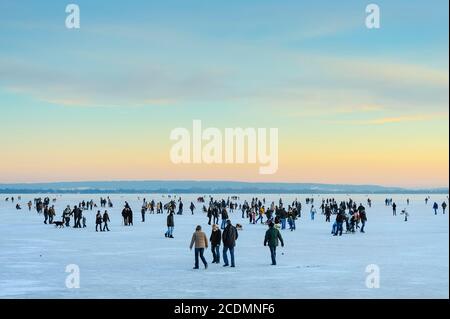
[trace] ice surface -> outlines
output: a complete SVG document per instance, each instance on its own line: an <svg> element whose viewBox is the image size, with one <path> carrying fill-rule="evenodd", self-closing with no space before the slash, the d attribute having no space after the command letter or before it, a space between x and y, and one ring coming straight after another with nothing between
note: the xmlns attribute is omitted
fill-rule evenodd
<svg viewBox="0 0 450 319"><path fill-rule="evenodd" d="M303 204L302 218L297 219L297 231L282 230L286 246L278 248L277 266L271 266L269 250L263 244L266 225L251 225L237 212L230 214L231 222L243 224L244 228L239 234L236 250L236 269L210 263L208 269L193 270L194 256L188 246L196 225L200 224L209 236L210 230L206 216L201 210L201 204L194 201L200 194L181 195L185 207L183 216L175 215L174 239L165 238L166 215L146 214L146 223L141 223L140 210L142 198L169 201L167 195L150 194L140 195L110 195L115 206L110 210L110 232L95 232L95 211L85 211L88 227L84 229L65 228L59 229L43 223L43 216L25 207L28 200L44 195L23 195L21 202L22 210L15 210L15 203L5 202L4 198L18 195L1 195L0 202L0 298L449 298L449 231L448 214L443 215L441 207L436 217L431 207L434 201L441 203L448 200L446 195L433 195L426 206L424 202L425 195L369 195L373 202L372 209L366 206L367 195L350 196L367 207L366 233L345 234L340 237L330 236L331 226L319 212L313 222L309 218L309 205L305 204L306 195L258 195L266 198L266 202L275 201L281 196L286 205L297 197ZM57 199L55 203L58 221L65 206L78 204L83 199L98 202L101 195L48 195ZM80 266L80 289L67 289L65 283L67 275L65 271L68 263ZM370 264L377 264L380 270L380 288L366 288L366 266ZM126 199L134 211L134 226L122 226L121 210ZM397 204L397 216L393 218L391 208L384 205L385 197L392 197ZM316 206L322 197L334 197L338 200L348 199L348 195L314 195ZM406 207L411 215L406 223L400 211ZM188 209L191 200L197 207L193 217ZM258 196L249 194L240 196L240 201ZM209 249L204 253L209 263L213 257ZM226 199L228 195L220 194L213 197ZM411 199L410 205L406 206L406 197Z"/></svg>

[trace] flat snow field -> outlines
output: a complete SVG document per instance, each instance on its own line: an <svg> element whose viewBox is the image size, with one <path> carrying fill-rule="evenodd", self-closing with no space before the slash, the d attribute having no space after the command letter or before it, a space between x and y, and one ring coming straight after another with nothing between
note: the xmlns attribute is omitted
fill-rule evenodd
<svg viewBox="0 0 450 319"><path fill-rule="evenodd" d="M65 228L61 229L43 223L43 215L38 215L34 208L29 212L26 203L36 197L45 197L45 194L23 195L20 201L23 210L15 210L18 195L3 195L0 199L0 298L402 298L449 298L449 228L448 213L435 215L431 207L434 201L441 203L448 200L447 195L432 195L427 206L424 202L425 195L369 195L373 202L372 208L367 208L366 195L350 195L357 203L362 202L367 209L366 233L344 234L340 237L330 235L332 223L326 223L319 209L314 222L309 219L310 205L305 204L306 195L258 195L266 198L266 205L282 196L286 205L296 198L301 200L303 206L302 217L296 221L297 231L282 230L285 248L278 247L277 266L271 266L269 248L262 246L267 225L251 225L237 212L230 214L231 222L243 224L236 247L236 268L224 267L220 264L211 264L212 256L209 248L205 253L210 267L193 271L194 255L188 248L195 225L200 224L209 236L211 230L201 204L194 201L199 195L181 195L184 203L184 215L175 215L174 239L165 238L166 215L146 214L146 222L141 222L140 210L142 198L169 201L167 195L153 194L111 195L115 207L110 210L110 232L95 232L95 211L85 211L88 227L84 229ZM66 205L77 205L80 201L93 199L99 205L100 194L84 195L48 195L56 200L57 221ZM80 288L66 288L66 266L70 264L77 264L80 270ZM372 264L379 266L379 288L366 287L367 266ZM126 199L133 209L134 226L122 226L121 210ZM398 206L396 218L392 216L392 209L384 204L385 197L392 197ZM320 205L320 198L335 197L338 201L348 199L348 195L314 195L316 206ZM407 206L410 215L406 223L400 211ZM192 216L188 208L191 201L198 207ZM257 195L240 195L240 203ZM16 198L14 204L4 199L11 196ZM226 199L228 195L221 194L213 197ZM411 199L410 205L406 206L406 197Z"/></svg>

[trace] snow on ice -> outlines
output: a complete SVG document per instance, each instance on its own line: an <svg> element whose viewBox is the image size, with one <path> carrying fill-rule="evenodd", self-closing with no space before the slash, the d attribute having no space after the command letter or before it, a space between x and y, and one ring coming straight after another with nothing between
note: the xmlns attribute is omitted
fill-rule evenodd
<svg viewBox="0 0 450 319"><path fill-rule="evenodd" d="M190 239L198 223L209 236L211 230L201 204L196 202L198 194L180 195L184 203L184 215L175 215L174 239L165 238L166 214L146 214L146 221L141 223L140 210L142 199L169 202L167 195L152 194L138 195L112 195L113 208L109 209L111 232L95 232L95 210L82 212L87 218L87 229L59 228L43 223L43 216L27 209L26 202L45 195L23 195L19 201L17 195L1 195L0 207L0 298L449 298L449 232L448 213L435 215L432 206L435 201L440 205L444 200L448 202L448 195L432 195L427 205L423 202L426 195L369 195L373 202L371 209L366 205L367 195L353 195L349 197L366 206L367 216L366 233L345 234L335 237L330 234L332 223L327 223L319 208L314 222L309 217L310 205L305 205L305 195L251 195L240 195L239 203L254 197L266 198L266 205L282 197L285 205L297 198L301 200L303 208L301 218L296 220L296 231L282 230L285 248L278 247L277 266L271 266L269 248L262 246L267 225L251 225L236 211L230 214L231 222L243 224L235 250L236 269L210 263L212 255L209 249L204 252L210 267L193 271L194 255L189 249ZM101 194L89 195L47 195L55 199L56 220L60 220L63 209L68 205L77 205L80 201L93 199L98 205ZM71 272L66 272L67 265L77 265L79 269L79 288L67 288L66 281ZM125 199L131 205L134 217L134 226L123 227L121 213ZM367 288L366 279L372 274L366 271L367 265L377 265L379 270L379 288ZM337 201L349 199L347 195L313 195L316 206L322 198L335 197ZM397 204L397 216L392 216L392 209L384 204L385 197L392 197ZM191 215L188 207L192 200L196 206L195 214ZM405 207L409 214L407 223L400 213ZM14 204L3 199L12 196L16 198ZM15 210L17 201L23 209ZM229 195L212 195L218 199ZM406 198L411 200L407 207Z"/></svg>

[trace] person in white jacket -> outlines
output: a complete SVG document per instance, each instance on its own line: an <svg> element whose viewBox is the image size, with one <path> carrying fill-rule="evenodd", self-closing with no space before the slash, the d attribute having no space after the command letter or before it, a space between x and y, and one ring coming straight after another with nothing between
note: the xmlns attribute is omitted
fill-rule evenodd
<svg viewBox="0 0 450 319"><path fill-rule="evenodd" d="M406 209L403 209L401 212L401 214L405 215L405 217L404 221L406 222L408 219L409 214Z"/></svg>
<svg viewBox="0 0 450 319"><path fill-rule="evenodd" d="M314 209L314 205L312 205L311 208L310 212L311 218L311 220L314 220L314 215L317 213L315 207Z"/></svg>

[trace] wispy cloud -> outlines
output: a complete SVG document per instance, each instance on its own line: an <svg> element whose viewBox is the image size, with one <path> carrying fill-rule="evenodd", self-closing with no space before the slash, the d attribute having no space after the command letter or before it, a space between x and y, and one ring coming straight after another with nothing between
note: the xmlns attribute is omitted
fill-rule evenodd
<svg viewBox="0 0 450 319"><path fill-rule="evenodd" d="M419 114L409 115L405 115L386 117L375 118L371 119L355 120L330 120L326 123L335 124L363 125L365 126L372 125L378 125L395 124L411 122L421 122L432 121L438 119L448 119L449 114L444 112L437 112L439 113Z"/></svg>

